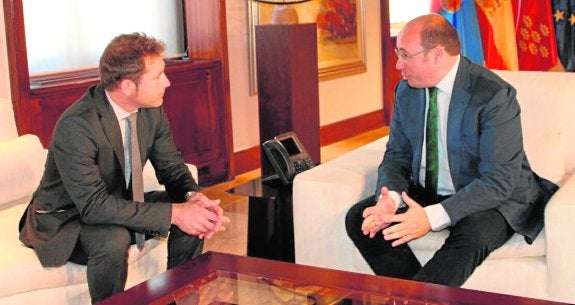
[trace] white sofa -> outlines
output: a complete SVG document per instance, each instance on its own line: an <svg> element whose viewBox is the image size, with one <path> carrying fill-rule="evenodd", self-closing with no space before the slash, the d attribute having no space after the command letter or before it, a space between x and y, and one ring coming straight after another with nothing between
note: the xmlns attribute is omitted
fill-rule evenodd
<svg viewBox="0 0 575 305"><path fill-rule="evenodd" d="M24 246L18 239L18 223L25 208L42 175L47 152L35 135L26 135L18 136L11 102L0 98L0 227L3 233L3 239L0 245L0 305L43 304L69 304L73 305L90 304L86 275L86 267L71 263L55 268L46 268L42 267L33 250ZM166 270L167 260L167 244L165 239L156 238L148 241L141 252L133 245L130 250L127 289L153 276ZM146 191L161 189L150 164L146 164L144 171L144 182ZM195 166L188 166L197 180L197 170Z"/></svg>
<svg viewBox="0 0 575 305"><path fill-rule="evenodd" d="M575 303L575 176L575 103L575 73L545 72L526 72L494 71L517 89L522 111L522 121L525 149L533 169L542 176L559 184L560 188L545 208L545 228L531 246L525 243L522 237L517 234L501 248L492 253L484 263L478 267L463 287L478 290ZM378 166L384 154L387 136L296 176L294 183L293 196L295 247L296 263L363 273L373 273L346 234L344 223L345 214L351 205L374 193ZM425 263L441 245L448 234L444 231L430 234L409 243L420 262Z"/></svg>

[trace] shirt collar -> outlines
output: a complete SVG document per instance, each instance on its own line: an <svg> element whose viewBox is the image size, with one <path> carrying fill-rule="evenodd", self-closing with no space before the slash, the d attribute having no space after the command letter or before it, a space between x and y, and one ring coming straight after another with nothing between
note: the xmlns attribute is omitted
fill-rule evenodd
<svg viewBox="0 0 575 305"><path fill-rule="evenodd" d="M460 61L460 56L458 55L455 63L450 70L446 75L436 86L440 90L449 94L451 94L453 90L454 85L456 76Z"/></svg>
<svg viewBox="0 0 575 305"><path fill-rule="evenodd" d="M133 112L128 112L121 107L112 99L107 90L105 92L106 96L110 103L118 120L120 121L126 118L131 114L135 112L137 112L137 110Z"/></svg>

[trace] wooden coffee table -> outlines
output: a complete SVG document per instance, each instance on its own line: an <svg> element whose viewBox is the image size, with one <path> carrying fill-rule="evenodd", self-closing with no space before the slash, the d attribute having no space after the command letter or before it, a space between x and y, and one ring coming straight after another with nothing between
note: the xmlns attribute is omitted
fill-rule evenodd
<svg viewBox="0 0 575 305"><path fill-rule="evenodd" d="M150 279L102 302L103 305L123 304L240 304L247 305L270 304L320 304L324 305L331 304L429 305L500 304L508 305L519 304L564 304L555 302L484 292L404 280L340 271L257 258L218 253L208 252L186 263Z"/></svg>

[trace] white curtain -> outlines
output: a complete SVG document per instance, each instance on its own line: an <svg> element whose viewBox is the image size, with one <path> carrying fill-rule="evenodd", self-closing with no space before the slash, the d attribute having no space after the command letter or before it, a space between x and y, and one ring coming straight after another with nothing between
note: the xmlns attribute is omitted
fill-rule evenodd
<svg viewBox="0 0 575 305"><path fill-rule="evenodd" d="M418 16L429 13L431 5L431 0L389 0L390 23L399 23L406 22Z"/></svg>
<svg viewBox="0 0 575 305"><path fill-rule="evenodd" d="M34 75L96 67L100 56L104 49L111 39L120 34L138 32L142 32L159 39L167 44L166 57L178 57L185 54L185 46L182 0L45 0L23 0L27 51L30 73Z"/></svg>

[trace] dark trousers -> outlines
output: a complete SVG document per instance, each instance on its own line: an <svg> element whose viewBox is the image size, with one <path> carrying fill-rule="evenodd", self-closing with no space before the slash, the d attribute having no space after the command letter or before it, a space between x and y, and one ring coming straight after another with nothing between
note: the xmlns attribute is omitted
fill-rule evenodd
<svg viewBox="0 0 575 305"><path fill-rule="evenodd" d="M347 234L352 240L375 274L379 275L452 286L461 286L473 272L491 252L501 246L515 233L497 210L489 210L476 213L469 216L449 228L450 233L444 244L424 266L421 265L407 243L397 247L391 247L391 241L384 240L380 231L372 239L362 233L361 226L363 220L362 213L364 209L375 204L374 195L351 207L346 216L346 226Z"/></svg>
<svg viewBox="0 0 575 305"><path fill-rule="evenodd" d="M87 280L92 303L94 304L124 290L127 274L127 268L128 252L130 245L135 244L134 233L122 226L116 225L84 225L73 253L69 261L87 266ZM168 261L167 268L170 269L201 254L204 241L194 236L187 235L176 226L171 226L168 241ZM166 192L151 192L145 194L145 202L173 202Z"/></svg>

